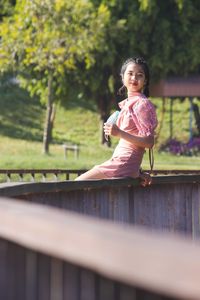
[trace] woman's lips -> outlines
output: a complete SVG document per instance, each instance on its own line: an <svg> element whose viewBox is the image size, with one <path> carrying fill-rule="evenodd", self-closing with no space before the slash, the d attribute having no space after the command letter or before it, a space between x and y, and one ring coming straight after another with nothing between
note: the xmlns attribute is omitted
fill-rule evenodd
<svg viewBox="0 0 200 300"><path fill-rule="evenodd" d="M139 84L136 82L132 82L131 85L136 86Z"/></svg>

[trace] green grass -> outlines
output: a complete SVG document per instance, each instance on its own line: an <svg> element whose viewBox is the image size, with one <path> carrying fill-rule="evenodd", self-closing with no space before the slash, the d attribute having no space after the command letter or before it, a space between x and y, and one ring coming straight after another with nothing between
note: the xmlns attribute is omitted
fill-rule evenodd
<svg viewBox="0 0 200 300"><path fill-rule="evenodd" d="M53 142L50 147L50 155L42 155L42 145L43 127L45 116L45 107L41 105L37 98L30 98L27 93L15 85L8 84L0 87L0 154L1 160L0 169L29 168L37 169L40 168L47 168L76 169L89 168L96 164L103 162L110 157L117 142L117 139L112 138L112 147L108 148L100 144L100 122L98 113L94 103L90 101L82 99L67 99L65 107L57 106L56 116L53 137ZM170 132L169 119L169 101L166 101L165 121L159 136L158 142L155 148L155 169L200 169L200 157L190 157L176 156L166 153L159 153L158 149L169 137ZM176 100L174 103L174 120L173 137L186 142L189 137L189 102ZM80 145L80 156L78 160L75 159L73 153L70 152L66 161L64 157L63 143L75 143ZM152 100L157 107L159 122L161 118L161 109L162 103L160 99ZM149 168L148 157L148 151L144 159L143 168ZM195 133L195 126L193 123L194 129Z"/></svg>

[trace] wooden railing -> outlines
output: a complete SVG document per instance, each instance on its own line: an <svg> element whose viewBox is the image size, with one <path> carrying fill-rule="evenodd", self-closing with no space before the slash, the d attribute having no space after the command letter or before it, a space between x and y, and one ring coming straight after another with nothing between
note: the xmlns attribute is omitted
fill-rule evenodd
<svg viewBox="0 0 200 300"><path fill-rule="evenodd" d="M200 262L199 258L200 246L198 242L192 244L191 239L169 235L157 235L141 229L100 220L36 204L27 203L17 200L11 200L0 198L0 218L1 222L0 231L0 295L2 300L30 300L34 299L51 300L105 300L150 299L154 300L161 299L186 299L194 300L200 299L200 287L199 283L200 273Z"/></svg>
<svg viewBox="0 0 200 300"><path fill-rule="evenodd" d="M86 171L86 170L83 169L79 170L73 170L67 169L69 170L59 169L0 169L1 182L22 181L29 181L33 182L38 181L52 181L52 180L56 181L60 180L60 178L63 180L70 180L74 175L74 177L78 176Z"/></svg>
<svg viewBox="0 0 200 300"><path fill-rule="evenodd" d="M117 222L126 223L143 226L151 230L168 231L176 232L188 235L194 239L200 239L200 218L199 214L200 206L199 198L200 192L200 175L186 175L174 175L154 176L152 185L144 188L140 185L139 180L133 179L122 179L104 180L82 181L45 182L27 183L22 182L16 183L4 183L0 184L0 196L12 197L28 201L56 207L66 210L73 211L103 219L108 219Z"/></svg>
<svg viewBox="0 0 200 300"><path fill-rule="evenodd" d="M75 170L71 169L20 169L0 169L0 182L9 182L22 181L20 182L27 181L35 182L42 181L42 182L49 181L58 181L69 180L73 179L83 173L87 171L86 169L79 169ZM152 174L152 175L156 176L163 175L200 175L200 170L180 170L176 169L178 170L154 170Z"/></svg>

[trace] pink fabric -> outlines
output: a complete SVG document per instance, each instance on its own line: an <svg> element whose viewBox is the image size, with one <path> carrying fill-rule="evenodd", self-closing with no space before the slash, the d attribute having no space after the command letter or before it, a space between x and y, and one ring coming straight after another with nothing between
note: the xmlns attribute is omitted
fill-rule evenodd
<svg viewBox="0 0 200 300"><path fill-rule="evenodd" d="M136 93L118 104L121 109L116 125L121 129L133 135L140 136L150 136L155 134L155 129L157 125L157 119L154 105L144 95L139 93ZM137 146L122 139L121 138L111 158L111 159L95 167L101 172L108 178L119 177L139 177L139 171L145 149Z"/></svg>

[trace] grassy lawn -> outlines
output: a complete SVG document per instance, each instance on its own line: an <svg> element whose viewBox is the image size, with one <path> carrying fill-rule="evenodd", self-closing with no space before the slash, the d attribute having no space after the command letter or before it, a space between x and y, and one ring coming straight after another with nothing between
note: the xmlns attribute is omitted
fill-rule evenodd
<svg viewBox="0 0 200 300"><path fill-rule="evenodd" d="M47 168L76 169L89 168L94 165L102 162L110 157L117 142L115 138L112 139L112 147L108 148L100 144L100 126L99 117L95 106L92 102L81 99L67 100L65 108L57 105L56 117L53 135L53 142L50 148L50 155L42 155L42 143L43 127L45 115L45 107L40 104L38 99L30 98L27 93L23 91L14 85L6 85L0 88L0 149L1 161L0 168L21 169L31 168L35 169L42 168ZM160 146L169 138L170 131L169 120L169 101L166 101L164 121L159 135L157 144L155 148L155 169L200 169L200 156L189 157L183 156L177 156L167 153L158 151ZM186 142L189 137L189 101L181 102L175 99L174 104L174 116L173 137ZM74 154L70 152L66 161L64 157L63 143L75 143L80 145L80 156L78 160L74 159ZM157 108L158 117L161 124L161 109L162 103L160 99L154 99L153 101ZM149 166L147 152L144 159L143 168L148 170ZM194 131L195 133L195 126L193 123Z"/></svg>

